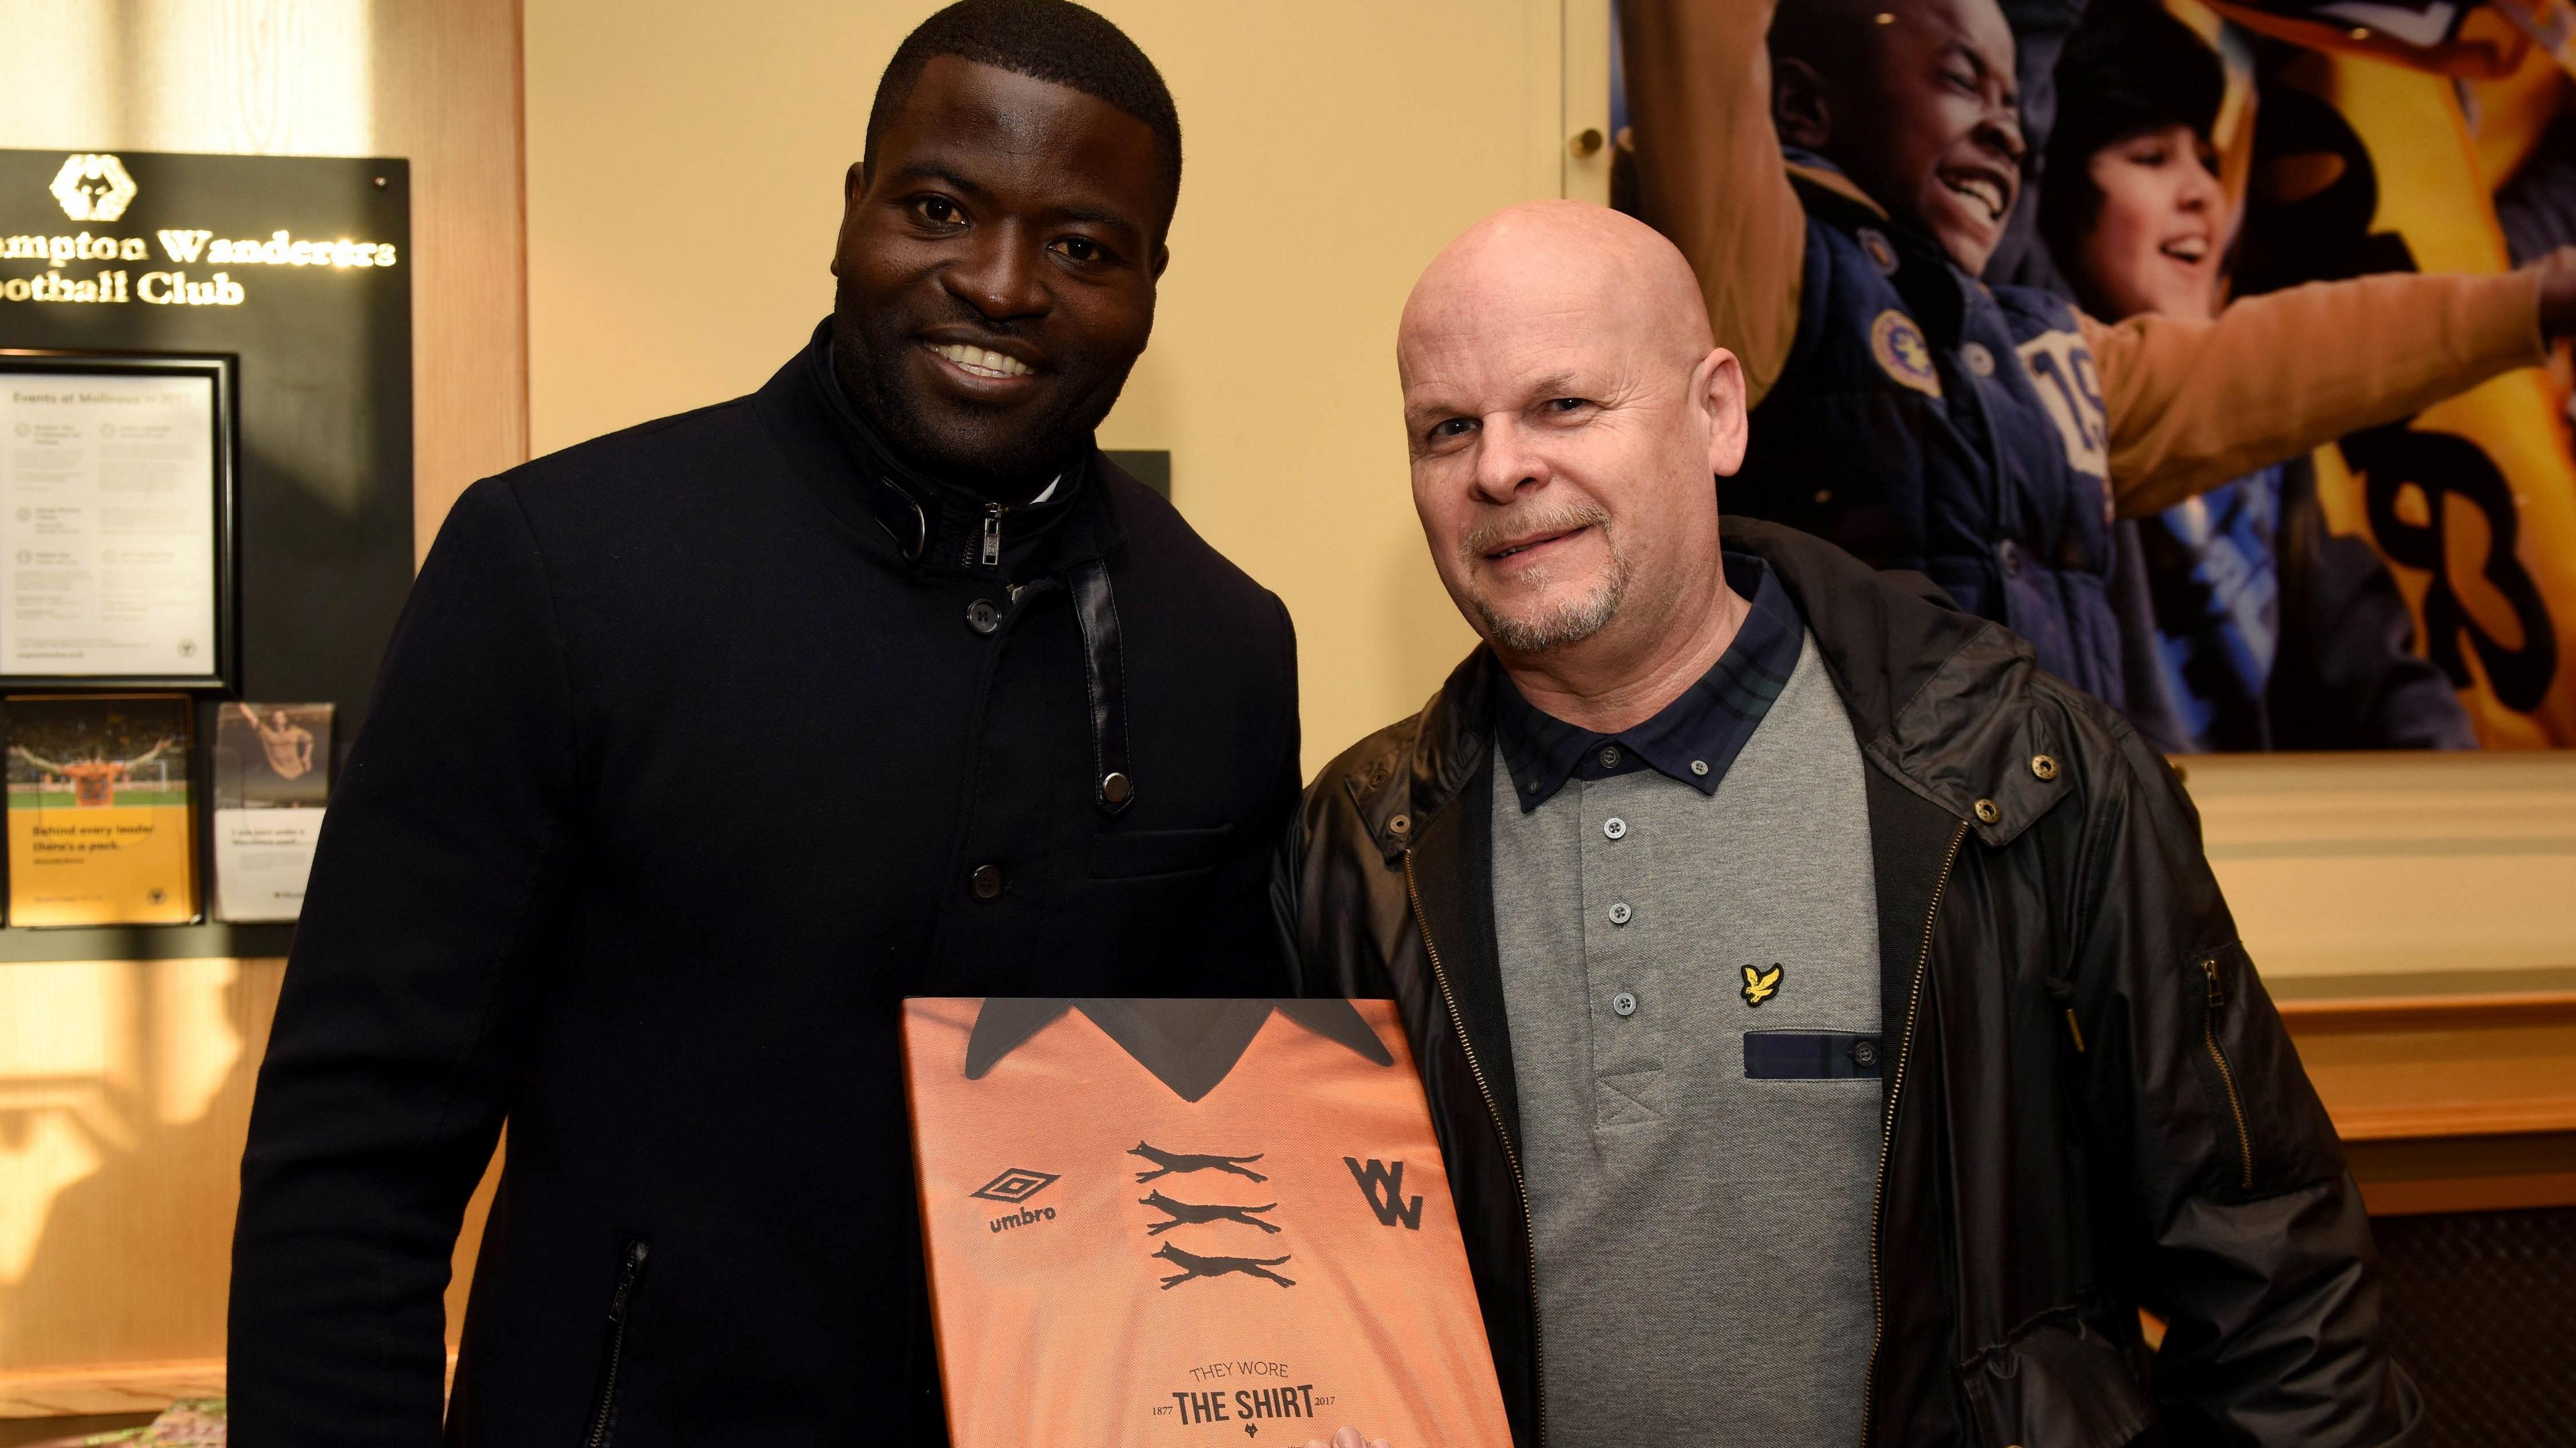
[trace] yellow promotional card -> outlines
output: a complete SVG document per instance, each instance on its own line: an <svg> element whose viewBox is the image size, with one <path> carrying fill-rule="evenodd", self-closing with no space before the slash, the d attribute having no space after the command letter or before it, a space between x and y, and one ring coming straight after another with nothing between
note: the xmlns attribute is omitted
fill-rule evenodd
<svg viewBox="0 0 2576 1448"><path fill-rule="evenodd" d="M199 916L190 771L192 714L187 699L174 695L11 696L6 705L9 925L26 927L185 923Z"/></svg>

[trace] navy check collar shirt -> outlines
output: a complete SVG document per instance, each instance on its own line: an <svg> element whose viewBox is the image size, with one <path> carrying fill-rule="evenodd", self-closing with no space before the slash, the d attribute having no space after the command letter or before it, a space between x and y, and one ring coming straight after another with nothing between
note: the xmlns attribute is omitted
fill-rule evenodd
<svg viewBox="0 0 2576 1448"><path fill-rule="evenodd" d="M1724 653L1705 675L1653 717L1616 735L1602 735L1556 719L1528 702L1508 680L1497 696L1495 725L1499 748L1525 814L1546 801L1571 778L1600 779L1649 768L1711 796L1793 672L1803 645L1804 623L1793 602L1762 560L1728 551L1721 556L1728 587L1751 602L1747 617Z"/></svg>

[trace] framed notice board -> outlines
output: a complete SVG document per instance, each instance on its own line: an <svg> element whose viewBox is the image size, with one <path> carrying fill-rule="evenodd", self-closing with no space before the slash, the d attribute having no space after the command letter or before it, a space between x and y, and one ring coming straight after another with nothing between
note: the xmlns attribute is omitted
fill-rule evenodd
<svg viewBox="0 0 2576 1448"><path fill-rule="evenodd" d="M237 686L233 358L11 350L0 353L0 688L129 687L222 692Z"/></svg>

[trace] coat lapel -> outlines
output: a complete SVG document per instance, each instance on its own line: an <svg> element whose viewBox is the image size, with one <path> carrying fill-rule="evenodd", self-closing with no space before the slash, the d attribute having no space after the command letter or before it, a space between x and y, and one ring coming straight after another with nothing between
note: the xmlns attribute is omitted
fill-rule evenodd
<svg viewBox="0 0 2576 1448"><path fill-rule="evenodd" d="M1432 816L1406 854L1406 866L1418 905L1420 922L1458 1022L1516 1145L1520 1135L1515 1079L1494 926L1491 829L1492 759L1490 748L1448 805Z"/></svg>

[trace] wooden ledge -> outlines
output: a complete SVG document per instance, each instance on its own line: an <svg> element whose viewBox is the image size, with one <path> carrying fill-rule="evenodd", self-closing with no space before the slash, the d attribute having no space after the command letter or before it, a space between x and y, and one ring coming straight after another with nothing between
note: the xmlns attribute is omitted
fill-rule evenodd
<svg viewBox="0 0 2576 1448"><path fill-rule="evenodd" d="M2270 983L2280 1014L2342 1138L2348 1143L2503 1137L2576 1131L2576 971L2551 969L2297 978ZM2547 1189L2563 1197L2563 1184Z"/></svg>
<svg viewBox="0 0 2576 1448"><path fill-rule="evenodd" d="M2503 1027L2545 1026L2576 1023L2576 988L2467 993L2417 992L2343 996L2292 996L2274 1003L2293 1036L2378 1031L2470 1030Z"/></svg>
<svg viewBox="0 0 2576 1448"><path fill-rule="evenodd" d="M183 1399L224 1397L226 1390L226 1360L210 1359L94 1365L0 1371L0 1419L16 1419L158 1412Z"/></svg>

